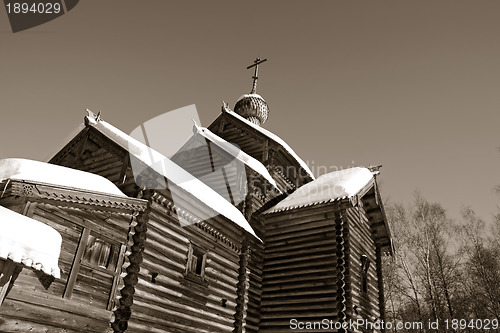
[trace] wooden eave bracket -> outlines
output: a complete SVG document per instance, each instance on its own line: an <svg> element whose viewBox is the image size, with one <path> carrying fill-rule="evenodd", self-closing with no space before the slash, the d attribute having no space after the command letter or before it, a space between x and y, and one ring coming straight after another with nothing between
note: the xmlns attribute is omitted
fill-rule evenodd
<svg viewBox="0 0 500 333"><path fill-rule="evenodd" d="M388 223L387 219L376 180L374 179L372 183L373 186L361 196L365 210L369 220L371 231L376 243L381 247L382 251L393 255L394 249L392 242L390 227Z"/></svg>

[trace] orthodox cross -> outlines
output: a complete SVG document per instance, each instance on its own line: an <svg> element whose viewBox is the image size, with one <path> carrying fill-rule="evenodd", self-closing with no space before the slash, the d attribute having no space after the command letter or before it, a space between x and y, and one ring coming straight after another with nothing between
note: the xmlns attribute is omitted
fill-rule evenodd
<svg viewBox="0 0 500 333"><path fill-rule="evenodd" d="M268 60L266 59L261 60L260 58L256 58L253 65L248 66L247 69L249 69L253 67L255 67L254 76L252 77L253 79L253 85L251 93L253 94L256 93L257 82L258 78L258 65Z"/></svg>

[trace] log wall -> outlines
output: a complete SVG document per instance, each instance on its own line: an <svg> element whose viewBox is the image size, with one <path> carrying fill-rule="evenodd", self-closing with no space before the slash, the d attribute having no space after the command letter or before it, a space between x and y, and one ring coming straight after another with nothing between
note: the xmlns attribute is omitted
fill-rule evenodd
<svg viewBox="0 0 500 333"><path fill-rule="evenodd" d="M24 210L31 217L52 227L62 235L62 243L59 264L61 271L61 279L53 279L36 271L26 268L21 271L0 309L0 332L112 332L110 324L112 317L112 309L115 304L117 291L123 287L121 268L127 245L127 237L131 220L131 216L75 209L69 203L66 206L32 202L28 201ZM80 252L83 259L87 248L81 246L84 235L94 235L116 246L115 256L111 256L110 262L115 261L111 268L106 269L89 264L85 259L79 260L74 259Z"/></svg>
<svg viewBox="0 0 500 333"><path fill-rule="evenodd" d="M138 282L134 289L126 288L122 290L121 306L117 312L119 316L112 326L118 331L143 332L229 332L238 331L257 332L259 322L260 292L262 281L262 245L254 240L248 242L248 252L241 253L242 242L247 235L233 223L219 216L214 217L195 225L180 227L177 214L182 214L184 221L195 221L197 215L202 216L206 207L189 194L175 187L175 203L168 188L170 184L165 183L166 187L153 192L155 199L146 194L150 201L148 212L139 216L139 233L133 237L133 248L138 250L127 267L127 281ZM127 152L117 146L93 128L85 130L57 155L50 162L98 174L111 180L128 196L141 196L150 191L140 191L130 165L138 161L131 161ZM189 255L192 244L206 251L205 276L201 283L186 276ZM147 171L143 176L141 185L158 185L163 180Z"/></svg>
<svg viewBox="0 0 500 333"><path fill-rule="evenodd" d="M380 318L379 289L379 276L377 273L377 249L371 231L367 215L362 207L353 207L346 210L346 215L349 227L349 259L350 265L349 269L350 275L350 296L352 308L348 309L354 319L361 318L372 321ZM361 258L362 254L366 256L370 263L368 270L366 274L367 283L365 292L362 285L363 273Z"/></svg>
<svg viewBox="0 0 500 333"><path fill-rule="evenodd" d="M149 216L146 242L139 277L139 282L135 288L134 303L132 307L132 315L129 321L129 331L136 332L233 332L235 319L239 265L240 260L239 251L221 242L194 226L181 227L175 217L159 204L152 201ZM186 268L190 244L206 250L205 276L203 281L193 281L186 276Z"/></svg>
<svg viewBox="0 0 500 333"><path fill-rule="evenodd" d="M337 299L338 289L337 280L341 267L337 264L336 223L337 225L336 212L340 209L334 204L328 204L296 209L275 214L265 215L265 226L266 230L261 310L262 314L259 332L291 332L290 325L290 319L296 319L302 321L320 321L326 318L334 321L338 319L339 306Z"/></svg>

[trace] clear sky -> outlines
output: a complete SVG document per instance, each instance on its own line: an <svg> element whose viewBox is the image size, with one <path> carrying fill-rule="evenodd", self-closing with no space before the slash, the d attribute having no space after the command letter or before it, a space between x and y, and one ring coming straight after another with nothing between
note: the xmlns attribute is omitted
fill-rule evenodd
<svg viewBox="0 0 500 333"><path fill-rule="evenodd" d="M153 117L190 104L196 105L203 126L208 126L219 114L222 99L232 107L239 96L250 91L252 71L245 69L257 57L270 59L260 69L258 92L268 101L271 116L264 126L288 142L316 173L320 170L382 164L382 196L394 202L410 202L416 188L429 200L441 202L453 218L457 217L462 206L469 205L487 220L497 211L500 200L494 189L500 182L500 61L500 1L259 1L245 2L223 1L178 1L84 0L68 13L49 23L15 34L11 32L5 10L0 9L0 107L1 113L0 158L17 157L46 160L66 142L71 134L82 122L85 108L102 112L102 118L127 132Z"/></svg>

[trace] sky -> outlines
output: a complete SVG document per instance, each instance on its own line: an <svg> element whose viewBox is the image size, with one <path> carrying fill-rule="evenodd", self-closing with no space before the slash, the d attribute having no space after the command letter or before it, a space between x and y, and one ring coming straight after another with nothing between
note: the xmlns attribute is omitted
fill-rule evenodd
<svg viewBox="0 0 500 333"><path fill-rule="evenodd" d="M500 2L496 1L300 1L205 2L152 0L144 1L118 0L84 0L63 16L33 29L12 33L5 9L0 8L0 158L20 157L46 161L71 138L85 116L85 107L101 114L102 118L128 133L141 124L168 111L195 104L202 126L208 126L219 114L222 100L233 107L238 97L251 91L253 71L245 69L257 57L269 59L259 67L258 93L266 99L270 109L269 119L263 126L285 140L308 164L315 174L353 166L383 165L379 179L383 198L389 202L410 203L417 189L427 200L442 203L451 218L458 218L462 207L469 206L487 221L499 211L500 199L494 189L500 182L500 92Z"/></svg>

